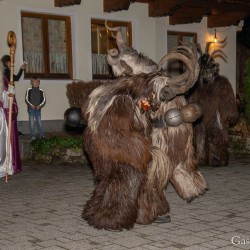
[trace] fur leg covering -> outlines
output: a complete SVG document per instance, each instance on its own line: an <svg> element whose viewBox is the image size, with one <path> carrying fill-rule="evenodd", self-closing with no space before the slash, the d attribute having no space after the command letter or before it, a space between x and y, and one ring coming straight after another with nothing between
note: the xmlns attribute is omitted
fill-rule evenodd
<svg viewBox="0 0 250 250"><path fill-rule="evenodd" d="M148 170L148 177L147 182L142 191L139 198L139 205L138 216L136 222L140 224L148 224L153 222L156 218L156 217L167 213L170 211L168 202L165 195L165 191L166 185L168 181L169 175L169 163L168 165L169 160L166 154L160 149L156 147L152 147L152 154L153 158Z"/></svg>
<svg viewBox="0 0 250 250"><path fill-rule="evenodd" d="M98 111L93 113L96 116L92 127L90 118L89 125L84 132L84 142L85 148L94 169L95 177L97 183L94 191L90 199L86 204L83 213L83 217L91 225L99 229L110 229L114 230L131 229L136 221L139 208L138 201L143 189L147 182L147 173L148 167L152 159L151 145L150 136L146 136L145 127L143 120L147 124L145 120L139 119L132 100L129 96L121 95L113 98L103 114L99 115Z"/></svg>
<svg viewBox="0 0 250 250"><path fill-rule="evenodd" d="M135 222L137 217L138 205L138 196L142 188L146 183L146 175L141 173L128 165L122 164L117 164L117 166L113 166L111 170L110 176L103 178L96 186L92 196L90 200L86 203L83 214L83 218L87 220L90 225L95 227L99 229L111 229L116 230L129 229L133 228Z"/></svg>
<svg viewBox="0 0 250 250"><path fill-rule="evenodd" d="M200 79L192 90L189 98L189 102L197 102L201 107L203 111L203 116L194 125L194 131L198 163L201 167L203 165L218 166L223 166L228 164L229 157L228 146L228 129L236 123L239 115L237 109L234 93L230 83L226 77L215 74L210 80ZM209 65L213 65L209 59Z"/></svg>
<svg viewBox="0 0 250 250"><path fill-rule="evenodd" d="M198 163L199 166L203 166L207 165L208 161L207 157L208 158L205 145L206 143L206 133L205 129L204 124L201 123L194 126L194 135L196 151L196 156Z"/></svg>
<svg viewBox="0 0 250 250"><path fill-rule="evenodd" d="M205 180L200 171L192 169L192 171L190 171L189 166L184 163L184 164L179 163L175 168L172 174L171 178L171 182L179 195L188 202L192 201L195 198L205 193L207 189L207 185Z"/></svg>
<svg viewBox="0 0 250 250"><path fill-rule="evenodd" d="M193 136L192 124L184 123L176 127L154 128L152 137L154 145L162 149L169 158L170 163L164 163L169 165L169 178L179 196L188 201L193 199L204 193L207 189L207 185L205 180L197 168L197 163L194 155ZM163 104L159 110L157 111L159 116L167 110L171 108L180 108L186 105L186 100L182 97L176 97L174 100Z"/></svg>
<svg viewBox="0 0 250 250"><path fill-rule="evenodd" d="M228 147L229 145L229 140L228 133L225 129L224 131L218 128L214 127L215 128L212 128L207 131L206 142L206 149L208 157L208 165L216 167L217 166L224 166L228 165L229 155Z"/></svg>
<svg viewBox="0 0 250 250"><path fill-rule="evenodd" d="M170 179L171 182L180 196L181 197L189 202L200 195L204 194L207 189L207 184L204 178L198 169L196 159L195 161L194 154L194 149L192 145L192 138L193 137L189 136L186 145L185 152L184 150L182 151L187 153L186 157L185 158L183 154L183 159L174 167L173 168L172 173Z"/></svg>

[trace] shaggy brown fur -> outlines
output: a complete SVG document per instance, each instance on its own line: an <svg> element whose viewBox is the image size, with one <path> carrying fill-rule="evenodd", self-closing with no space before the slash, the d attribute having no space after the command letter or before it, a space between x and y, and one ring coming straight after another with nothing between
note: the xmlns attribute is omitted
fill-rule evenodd
<svg viewBox="0 0 250 250"><path fill-rule="evenodd" d="M197 168L197 161L195 160L194 149L192 142L193 132L191 123L183 123L176 127L153 127L152 134L152 139L153 145L159 148L168 156L169 160L163 163L161 168L164 168L168 170L171 183L173 184L178 194L185 200L189 201L206 192L207 186L206 182ZM187 56L192 64L192 69L189 69L186 73L190 75L194 74L189 86L187 83L181 83L171 90L166 88L165 98L167 101L161 103L158 111L151 113L151 119L155 121L162 121L165 113L172 108L176 108L180 110L186 105L186 100L182 94L192 87L197 80L199 72L199 64L197 58L196 48L192 43L187 46L181 46L174 48L172 52L168 53L181 54ZM156 72L157 70L156 63L147 57L142 55L132 48L128 48L121 40L120 34L117 40L118 48L122 47L119 52L116 50L116 57L112 59L112 53L108 53L109 58L115 75L121 75L126 74L128 66L123 67L124 63L122 65L121 61L125 62L132 70L134 75L141 73ZM158 64L158 69L164 70L164 66L162 63L165 57L163 57ZM180 91L180 86L183 86L183 91ZM181 60L174 57L175 60ZM187 62L183 63L187 65Z"/></svg>
<svg viewBox="0 0 250 250"><path fill-rule="evenodd" d="M169 206L165 196L165 188L169 178L176 190L183 199L190 201L206 191L207 185L196 164L192 142L192 124L184 123L177 127L151 127L151 121L163 121L164 114L171 108L182 109L186 104L185 98L181 95L188 89L192 87L198 76L199 66L195 55L190 48L182 46L171 54L160 61L160 65L169 58L183 60L189 69L180 77L176 77L174 81L157 70L157 64L139 54L135 51L123 46L122 52L109 53L109 59L116 76L123 76L111 84L99 87L91 93L85 115L88 122L88 126L85 132L85 148L93 165L98 183L92 196L85 206L83 216L93 227L120 230L124 228L128 229L132 228L135 222L145 224L153 222L156 217L169 212ZM140 98L148 97L153 94L156 98L155 105L159 110L140 112L138 105ZM184 60L185 56L190 56L191 60ZM111 57L114 53L115 58Z"/></svg>
<svg viewBox="0 0 250 250"><path fill-rule="evenodd" d="M190 102L196 102L200 104L203 110L203 115L201 119L195 123L194 129L195 135L196 152L199 164L200 165L223 166L228 164L229 155L228 148L229 140L228 131L229 127L235 124L238 118L238 114L236 102L234 94L230 83L226 77L217 74L212 79L207 81L203 79L196 83L189 99Z"/></svg>
<svg viewBox="0 0 250 250"><path fill-rule="evenodd" d="M205 193L207 186L206 182L202 175L198 169L197 162L195 158L194 149L192 142L193 137L193 133L192 124L188 123L183 123L176 127L154 128L152 133L153 145L154 145L162 149L170 159L169 163L164 167L169 168L169 176L170 180L174 187L176 191L181 197L189 202L200 195ZM162 103L160 108L152 115L155 117L159 117L163 116L165 112L171 108L176 108L180 109L186 105L186 99L182 96L178 96L167 103Z"/></svg>
<svg viewBox="0 0 250 250"><path fill-rule="evenodd" d="M128 229L132 228L135 222L145 224L152 223L157 216L167 213L170 210L164 194L165 183L168 177L164 176L162 185L157 185L156 181L152 180L153 186L148 185L149 180L148 175L149 168L154 168L154 151L160 150L151 147L152 143L150 135L151 129L148 112L142 114L138 108L137 101L144 96L149 96L153 89L152 79L157 75L153 74L149 75L142 74L131 77L124 77L119 79L112 84L100 87L94 90L90 96L89 103L86 114L88 121L88 126L84 133L85 149L92 163L94 170L97 183L94 191L89 201L86 203L83 214L83 218L87 220L89 224L99 229L103 228L117 230ZM165 158L164 153L161 158ZM153 173L153 178L157 174Z"/></svg>

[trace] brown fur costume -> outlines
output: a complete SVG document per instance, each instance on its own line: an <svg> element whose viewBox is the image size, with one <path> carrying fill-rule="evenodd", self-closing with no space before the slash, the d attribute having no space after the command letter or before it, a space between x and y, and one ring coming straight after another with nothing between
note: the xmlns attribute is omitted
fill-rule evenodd
<svg viewBox="0 0 250 250"><path fill-rule="evenodd" d="M195 153L194 148L192 143L193 137L193 133L192 124L188 123L183 123L176 127L154 128L152 135L153 145L161 148L168 156L170 160L164 167L169 168L169 175L170 181L173 185L176 191L181 197L189 202L200 195L204 193L207 188L207 185L202 175L197 167L197 162L195 158ZM178 96L171 101L167 103L162 103L160 109L155 112L154 116L162 116L165 112L171 108L176 108L180 109L186 105L186 99L182 96Z"/></svg>
<svg viewBox="0 0 250 250"><path fill-rule="evenodd" d="M208 43L204 54L200 51L201 55L200 60L200 68L201 66L200 76L198 81L190 92L189 101L199 103L203 111L203 115L201 119L197 121L194 125L195 142L196 146L196 152L199 163L199 165L223 166L228 164L229 155L228 148L229 140L228 131L229 127L235 124L238 118L238 112L235 97L230 83L226 77L219 75L219 65L212 59L213 54L209 56L208 51L210 43ZM217 56L219 51L216 50Z"/></svg>
<svg viewBox="0 0 250 250"><path fill-rule="evenodd" d="M207 188L206 182L197 167L194 148L192 143L193 139L193 131L192 124L183 122L182 124L176 127L162 126L164 127L153 127L152 136L153 145L162 149L169 158L171 160L163 166L169 169L169 177L171 182L179 195L185 200L190 201L196 197L204 193ZM119 50L115 49L110 50L108 54L108 61L112 68L115 75L118 76L129 74L134 75L141 73L157 72L157 64L147 57L133 49L126 46L122 38L119 27L110 29L113 31L117 31L116 39ZM151 114L151 118L154 119L162 120L165 114L169 109L174 108L181 109L186 106L187 102L183 94L196 82L199 72L199 65L197 59L197 52L192 43L192 49L182 46L173 49L171 53L181 53L188 56L193 62L194 77L191 81L191 85L184 85L179 84L178 88L171 91L167 90L167 96L168 102L161 102L159 109L155 112ZM159 64L161 65L163 58ZM127 67L123 67L125 63Z"/></svg>
<svg viewBox="0 0 250 250"><path fill-rule="evenodd" d="M97 228L113 229L118 230L132 228L135 222L144 224L151 223L158 215L162 215L169 211L169 207L166 199L164 193L168 173L164 170L159 173L157 173L159 166L163 162L167 162L168 158L160 149L152 147L152 143L150 135L151 131L151 126L148 112L141 113L137 103L142 96L149 96L154 89L154 78L158 76L154 74L149 75L143 74L131 77L124 77L112 84L100 87L94 90L90 96L89 105L87 111L88 126L84 133L85 148L94 168L97 184L92 196L85 206L83 216L89 223ZM157 174L161 174L161 178L156 178ZM151 165L150 171L147 167ZM151 174L151 178L147 177Z"/></svg>
<svg viewBox="0 0 250 250"><path fill-rule="evenodd" d="M128 229L132 228L135 222L145 224L153 222L156 217L169 212L169 206L165 196L166 185L170 179L179 195L188 201L204 193L207 187L205 180L197 169L192 142L192 124L184 123L177 127L152 127L151 122L156 119L162 120L166 111L172 108L180 109L186 105L185 98L181 95L192 86L197 79L199 69L195 58L190 49L182 47L162 59L173 59L177 57L182 58L188 55L192 59L184 61L188 69L182 76L174 79L165 76L157 70L158 66L151 60L131 49L119 44L120 52L113 50L109 53L108 60L116 76L124 76L109 85L99 87L90 94L87 110L85 114L88 124L84 134L85 148L93 165L97 182L94 192L84 209L83 216L90 224L97 228L113 229L120 230L124 228ZM141 98L151 96L155 95L158 111L154 112L150 110L142 113L138 104Z"/></svg>

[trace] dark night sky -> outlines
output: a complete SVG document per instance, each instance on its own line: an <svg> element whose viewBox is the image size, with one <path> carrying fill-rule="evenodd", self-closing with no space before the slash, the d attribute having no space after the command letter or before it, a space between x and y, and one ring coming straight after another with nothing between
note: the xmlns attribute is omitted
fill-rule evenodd
<svg viewBox="0 0 250 250"><path fill-rule="evenodd" d="M244 27L243 25L242 31L237 33L237 42L241 44L250 49L250 18L244 20Z"/></svg>

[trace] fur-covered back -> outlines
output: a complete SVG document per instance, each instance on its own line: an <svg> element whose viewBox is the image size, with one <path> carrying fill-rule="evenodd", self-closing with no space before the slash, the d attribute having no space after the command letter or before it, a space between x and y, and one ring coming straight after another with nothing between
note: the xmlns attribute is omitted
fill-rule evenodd
<svg viewBox="0 0 250 250"><path fill-rule="evenodd" d="M157 98L159 99L160 92L163 87L167 85L167 80L166 76L163 81L157 81L161 74L157 73L146 74L145 73L132 76L126 76L119 78L119 80L115 81L111 84L101 86L97 88L93 91L89 97L89 100L86 106L86 110L83 110L85 116L88 121L89 127L95 130L103 116L107 110L113 103L114 99L121 95L132 98L135 104L140 98L144 97L148 97L151 93L155 93Z"/></svg>
<svg viewBox="0 0 250 250"><path fill-rule="evenodd" d="M229 142L228 129L238 121L238 112L234 93L230 83L226 77L219 75L215 75L211 81L207 81L197 82L192 91L189 98L189 102L197 102L201 105L203 112L202 118L195 123L194 130L197 157L200 165L223 166L228 164L229 156L228 148Z"/></svg>

